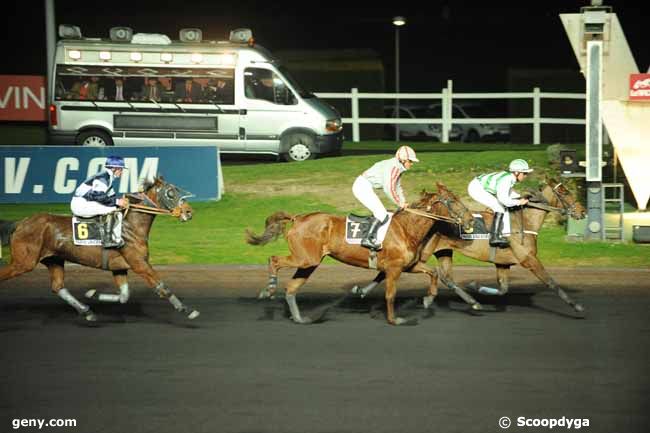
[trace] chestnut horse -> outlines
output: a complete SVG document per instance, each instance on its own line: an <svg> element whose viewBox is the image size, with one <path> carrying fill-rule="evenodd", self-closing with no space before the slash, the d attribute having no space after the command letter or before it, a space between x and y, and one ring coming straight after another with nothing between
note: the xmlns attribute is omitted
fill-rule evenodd
<svg viewBox="0 0 650 433"><path fill-rule="evenodd" d="M440 277L444 284L455 291L457 286L452 277L452 255L454 250L468 257L487 262L492 262L496 265L498 290L491 294L504 295L508 292L510 266L519 264L530 271L578 313L584 313L584 307L570 298L548 273L537 256L537 236L547 214L552 211L568 214L575 219L585 218L586 210L565 186L552 179L546 179L546 183L532 196L528 205L510 212L512 232L509 241L509 247L492 250L493 256L487 239L467 240L460 239L445 222L435 223L441 226L423 248L421 259L424 263L434 253L438 260ZM364 296L387 276L382 272L368 285L355 291ZM490 227L493 216L491 211L480 212L483 217L486 227ZM438 184L440 189L444 189L444 185Z"/></svg>
<svg viewBox="0 0 650 433"><path fill-rule="evenodd" d="M264 245L284 234L287 241L291 254L285 257L273 256L269 257L269 286L260 292L259 298L272 297L277 287L279 269L287 267L298 268L287 285L285 297L290 310L292 320L297 323L311 323L311 318L301 316L296 300L296 293L318 266L325 256L330 256L341 262L359 267L369 268L370 249L346 243L346 217L320 212L298 215L291 215L281 211L273 214L267 218L264 233L258 236L247 230L247 242L252 245ZM471 230L473 219L471 213L460 201L453 200L450 193L428 193L423 191L420 200L406 209L395 213L388 229L382 248L377 254L377 266L387 277L385 296L387 307L387 319L390 324L398 325L406 322L403 318L395 317L394 302L396 291L396 281L402 272L425 273L431 277L430 297L436 288L437 277L434 271L419 262L420 251L432 228L436 219L445 219ZM478 303L462 289L458 288L469 304L481 307ZM289 230L285 232L285 226L289 223L294 223Z"/></svg>
<svg viewBox="0 0 650 433"><path fill-rule="evenodd" d="M0 281L7 280L34 269L39 262L48 267L52 291L63 299L88 321L96 321L96 316L88 306L79 301L64 288L64 262L68 261L95 268L111 270L120 294L99 295L99 299L103 301L126 303L129 297L127 270L131 269L142 277L157 295L168 300L176 310L186 315L190 319L198 318L199 312L184 305L166 286L149 262L148 236L156 214L167 214L176 217L183 222L192 219L192 208L185 200L190 194L183 194L182 190L159 177L145 185L142 193L127 195L129 203L122 225L125 244L120 248L105 249L100 246L77 246L73 242L71 217L41 213L17 222L0 221L0 231L4 243L10 239L11 261L8 265L0 269ZM94 294L90 290L87 295Z"/></svg>

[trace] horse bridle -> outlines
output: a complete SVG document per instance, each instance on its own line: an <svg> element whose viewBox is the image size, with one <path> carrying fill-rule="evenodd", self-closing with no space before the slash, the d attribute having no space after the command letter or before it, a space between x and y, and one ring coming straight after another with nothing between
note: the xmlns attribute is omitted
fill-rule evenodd
<svg viewBox="0 0 650 433"><path fill-rule="evenodd" d="M146 205L131 203L127 200L126 215L131 208L138 212L159 215L167 215L179 217L181 213L181 208L185 199L192 196L192 194L168 183L161 186L155 187L156 196L161 204L156 203L145 194L140 192L131 196L142 200ZM179 196L175 204L172 192L177 192ZM182 191L186 194L181 194Z"/></svg>
<svg viewBox="0 0 650 433"><path fill-rule="evenodd" d="M556 199L561 203L562 207L556 207L545 204L537 203L529 201L528 206L536 208L547 211L554 211L558 212L562 215L573 214L575 210L577 202L575 200L573 204L569 204L563 195L558 192L558 187L562 186L562 183L559 183L552 187L551 190Z"/></svg>
<svg viewBox="0 0 650 433"><path fill-rule="evenodd" d="M460 225L462 224L462 217L452 209L451 202L452 201L450 197L445 198L447 199L437 199L427 206L428 209L432 208L434 204L438 203L442 203L447 209L450 215L449 217L430 213L419 210L416 208L405 208L404 210L408 212L435 220L438 220Z"/></svg>

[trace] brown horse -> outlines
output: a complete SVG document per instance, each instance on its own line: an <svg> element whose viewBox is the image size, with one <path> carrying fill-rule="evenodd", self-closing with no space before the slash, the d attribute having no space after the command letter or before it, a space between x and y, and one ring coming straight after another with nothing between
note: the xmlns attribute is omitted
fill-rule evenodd
<svg viewBox="0 0 650 433"><path fill-rule="evenodd" d="M18 222L0 221L0 231L3 241L10 241L11 255L11 262L0 270L0 281L7 280L34 269L40 261L48 268L52 291L63 299L88 321L95 321L96 317L89 307L76 299L64 287L64 262L69 261L90 267L103 269L112 271L115 283L120 291L119 295L112 294L98 295L101 301L126 303L129 297L127 270L131 269L142 277L157 295L168 300L176 310L185 314L191 319L198 317L199 312L187 307L169 290L149 262L148 236L156 214L170 214L183 222L192 219L192 208L185 200L187 196L178 188L159 177L144 186L143 192L127 195L129 203L123 222L123 232L124 246L118 249L105 249L100 246L76 246L73 241L71 217L40 213ZM90 298L94 294L90 290L87 294Z"/></svg>
<svg viewBox="0 0 650 433"><path fill-rule="evenodd" d="M440 279L451 289L456 290L457 286L452 277L452 255L454 250L468 257L495 264L497 273L498 290L491 294L505 295L509 290L509 270L512 265L519 264L529 270L552 290L556 291L560 298L573 307L577 313L585 312L583 306L571 299L550 276L537 256L537 236L547 214L552 211L568 214L575 219L585 218L585 209L565 186L552 179L546 179L546 183L531 198L529 205L518 208L510 213L512 232L509 241L509 247L491 249L487 239L466 240L460 239L446 223L436 223L442 225L423 248L421 259L424 263L434 253L438 259ZM384 273L380 273L371 284L355 291L364 296L386 277ZM491 227L493 212L480 212L487 227ZM439 188L444 189L444 185L439 184Z"/></svg>
<svg viewBox="0 0 650 433"><path fill-rule="evenodd" d="M291 254L285 257L273 256L269 257L269 286L260 292L260 298L271 297L277 289L279 269L287 267L299 268L287 285L285 298L291 312L291 318L297 323L310 323L311 319L301 316L296 300L296 293L318 266L325 256L330 256L344 263L359 267L368 268L370 251L359 245L348 244L345 239L346 225L346 217L320 212L298 215L290 215L284 212L276 212L267 218L264 233L258 236L247 230L247 243L254 245L264 245L284 234L287 240ZM450 193L429 193L423 192L419 201L405 210L396 212L392 219L381 250L377 254L377 266L387 277L385 296L387 307L387 321L395 325L406 323L403 318L395 317L394 302L396 291L396 281L403 271L414 273L422 272L429 275L432 283L428 293L431 297L436 289L437 279L435 272L419 262L420 251L435 221L431 218L445 218L470 230L473 223L471 212L459 201L453 200ZM473 298L459 288L468 303L480 307ZM294 223L289 230L285 232L285 226L289 223Z"/></svg>

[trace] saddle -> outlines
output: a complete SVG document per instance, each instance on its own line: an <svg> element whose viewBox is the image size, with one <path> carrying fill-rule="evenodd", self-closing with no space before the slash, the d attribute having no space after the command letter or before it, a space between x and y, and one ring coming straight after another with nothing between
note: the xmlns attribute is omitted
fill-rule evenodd
<svg viewBox="0 0 650 433"><path fill-rule="evenodd" d="M466 233L460 225L447 225L441 229L442 234L451 238L467 240L477 240L482 239L489 240L490 232L481 214L473 213L474 220L473 231L470 233Z"/></svg>
<svg viewBox="0 0 650 433"><path fill-rule="evenodd" d="M73 240L75 245L84 246L102 246L105 248L118 248L124 245L121 235L122 212L115 212L111 214L101 215L87 218L76 216L72 216L72 224Z"/></svg>
<svg viewBox="0 0 650 433"><path fill-rule="evenodd" d="M346 233L345 237L348 244L360 245L362 240L367 234L374 217L372 216L363 216L352 214L346 216ZM377 242L381 244L383 241L390 225L392 221L393 214L389 212L389 218L388 222L380 227L377 233Z"/></svg>

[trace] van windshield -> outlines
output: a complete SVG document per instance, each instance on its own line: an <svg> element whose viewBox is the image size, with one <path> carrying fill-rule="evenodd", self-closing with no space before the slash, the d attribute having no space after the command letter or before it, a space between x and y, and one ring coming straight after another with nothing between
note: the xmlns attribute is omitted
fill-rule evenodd
<svg viewBox="0 0 650 433"><path fill-rule="evenodd" d="M293 78L288 69L284 66L281 65L278 67L279 73L280 71L284 78L302 98L313 98L316 96L309 91L305 89Z"/></svg>

